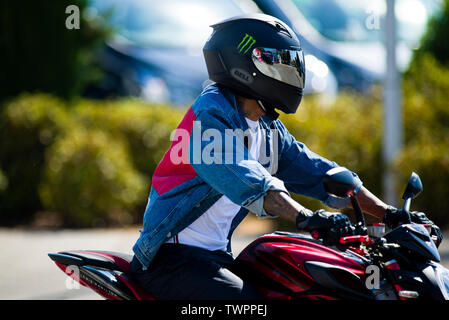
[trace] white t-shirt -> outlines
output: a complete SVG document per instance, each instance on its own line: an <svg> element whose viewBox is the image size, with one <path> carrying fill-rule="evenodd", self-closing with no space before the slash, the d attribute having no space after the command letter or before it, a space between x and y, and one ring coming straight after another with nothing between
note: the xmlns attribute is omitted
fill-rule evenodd
<svg viewBox="0 0 449 320"><path fill-rule="evenodd" d="M225 251L228 243L227 237L229 232L232 221L241 208L241 206L234 203L226 196L222 196L218 201L213 204L210 208L190 225L184 229L176 236L167 241L171 243L175 242L203 248L212 251L217 250L221 250ZM258 121L254 121L247 118L246 119L251 132L251 143L249 151L253 159L258 160L260 151L261 141L261 131Z"/></svg>

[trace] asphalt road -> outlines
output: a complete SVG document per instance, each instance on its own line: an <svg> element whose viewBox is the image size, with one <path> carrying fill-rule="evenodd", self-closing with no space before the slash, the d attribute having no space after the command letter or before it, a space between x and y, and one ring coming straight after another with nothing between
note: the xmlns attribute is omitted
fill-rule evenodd
<svg viewBox="0 0 449 320"><path fill-rule="evenodd" d="M67 289L66 282L67 278L48 257L47 253L69 250L82 249L91 249L115 251L127 253L131 253L131 248L138 236L138 228L114 230L72 230L50 231L31 231L0 229L0 300L20 300L24 299L51 300L77 299L86 300L102 299L97 294L82 286L78 289ZM237 232L232 243L235 256L257 236ZM442 264L449 268L449 233L446 233L443 243L440 248Z"/></svg>

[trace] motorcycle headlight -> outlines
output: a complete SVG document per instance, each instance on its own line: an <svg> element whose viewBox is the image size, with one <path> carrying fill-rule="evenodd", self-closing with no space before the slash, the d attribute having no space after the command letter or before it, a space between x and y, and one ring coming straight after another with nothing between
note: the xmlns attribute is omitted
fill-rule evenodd
<svg viewBox="0 0 449 320"><path fill-rule="evenodd" d="M440 267L436 268L436 276L438 283L438 284L443 295L446 300L449 300L449 270L443 267Z"/></svg>

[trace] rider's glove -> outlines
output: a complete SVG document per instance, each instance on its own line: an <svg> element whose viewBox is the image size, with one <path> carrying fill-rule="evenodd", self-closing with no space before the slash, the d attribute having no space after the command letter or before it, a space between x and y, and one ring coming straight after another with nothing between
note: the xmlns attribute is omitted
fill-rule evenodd
<svg viewBox="0 0 449 320"><path fill-rule="evenodd" d="M400 209L390 206L388 206L386 210L384 215L383 222L388 228L392 229L402 224L409 223L409 219L407 213Z"/></svg>
<svg viewBox="0 0 449 320"><path fill-rule="evenodd" d="M315 230L319 232L320 236L322 236L326 243L333 244L338 243L341 237L350 235L354 235L354 228L351 224L349 218L345 215L335 212L327 212L322 209L313 213L307 209L299 214L296 220L296 227L300 230L311 231Z"/></svg>
<svg viewBox="0 0 449 320"><path fill-rule="evenodd" d="M411 217L411 221L418 224L426 224L431 225L431 230L430 234L434 239L435 243L437 247L438 248L443 239L443 236L441 231L439 227L432 221L427 217L425 213L421 212L413 211L414 212L410 212Z"/></svg>
<svg viewBox="0 0 449 320"><path fill-rule="evenodd" d="M427 217L425 213L416 211L411 211L410 216L411 222L419 224L427 224L431 225L431 232L430 234L436 238L435 243L438 248L443 238L442 234L439 227L435 224ZM408 215L401 209L397 209L391 206L389 206L386 211L383 221L390 229L392 229L404 223L408 223Z"/></svg>

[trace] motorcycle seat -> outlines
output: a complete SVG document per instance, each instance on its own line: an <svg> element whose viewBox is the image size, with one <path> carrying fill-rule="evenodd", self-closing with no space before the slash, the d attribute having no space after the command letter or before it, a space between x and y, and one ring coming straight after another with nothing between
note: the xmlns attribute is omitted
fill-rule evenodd
<svg viewBox="0 0 449 320"><path fill-rule="evenodd" d="M120 271L126 273L130 272L130 265L133 256L128 254L107 251L91 250L76 250L72 251L65 251L54 254L48 254L53 261L67 265L86 266L91 266L111 270Z"/></svg>

